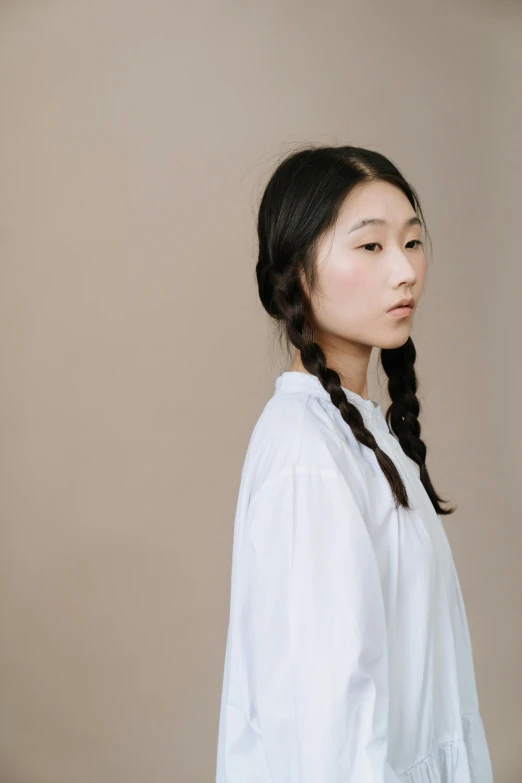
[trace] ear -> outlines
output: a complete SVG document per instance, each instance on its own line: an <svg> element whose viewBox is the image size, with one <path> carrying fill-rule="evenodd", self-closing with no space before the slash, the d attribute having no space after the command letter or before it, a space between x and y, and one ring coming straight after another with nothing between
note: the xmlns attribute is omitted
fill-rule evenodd
<svg viewBox="0 0 522 783"><path fill-rule="evenodd" d="M311 297L309 288L303 268L301 268L298 273L298 277L303 293L307 301L310 302Z"/></svg>

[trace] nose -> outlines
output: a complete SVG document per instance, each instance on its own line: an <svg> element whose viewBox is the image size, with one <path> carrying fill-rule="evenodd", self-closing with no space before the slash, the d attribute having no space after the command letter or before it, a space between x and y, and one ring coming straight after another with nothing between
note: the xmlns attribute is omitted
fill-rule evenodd
<svg viewBox="0 0 522 783"><path fill-rule="evenodd" d="M393 259L393 276L396 283L407 283L413 285L417 279L417 272L410 256L405 252L398 250Z"/></svg>

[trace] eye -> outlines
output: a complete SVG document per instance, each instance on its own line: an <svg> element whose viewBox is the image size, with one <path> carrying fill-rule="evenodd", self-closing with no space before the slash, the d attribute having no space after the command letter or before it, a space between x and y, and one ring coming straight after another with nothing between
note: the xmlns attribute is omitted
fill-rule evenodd
<svg viewBox="0 0 522 783"><path fill-rule="evenodd" d="M376 246L380 246L380 244L378 243L367 243L363 245L362 244L361 249L371 248L375 248ZM424 243L420 240L414 239L416 240L411 240L406 244L408 245L412 243L417 243L416 247L423 247ZM369 250L369 252L373 252L373 250ZM415 247L411 248L408 249L415 249Z"/></svg>

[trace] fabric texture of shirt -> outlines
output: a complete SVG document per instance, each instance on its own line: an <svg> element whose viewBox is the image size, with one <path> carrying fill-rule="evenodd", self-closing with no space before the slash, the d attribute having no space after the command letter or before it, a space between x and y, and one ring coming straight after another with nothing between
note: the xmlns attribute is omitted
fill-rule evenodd
<svg viewBox="0 0 522 783"><path fill-rule="evenodd" d="M216 783L492 783L493 777L485 730L480 714L469 630L458 576L445 530L419 477L418 465L403 452L396 436L389 429L380 405L342 387L350 402L356 405L381 449L393 460L405 484L412 509L396 508L392 492L372 450L359 443L317 377L302 372L285 371L276 379L274 393L263 409L251 435L242 471L234 527L229 618L218 733Z"/></svg>

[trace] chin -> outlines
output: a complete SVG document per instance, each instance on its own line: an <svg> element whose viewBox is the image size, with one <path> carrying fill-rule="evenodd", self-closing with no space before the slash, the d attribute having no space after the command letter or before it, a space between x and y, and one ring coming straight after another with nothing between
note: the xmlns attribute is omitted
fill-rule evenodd
<svg viewBox="0 0 522 783"><path fill-rule="evenodd" d="M395 334L387 335L386 337L382 337L379 341L374 343L375 347L383 349L393 349L398 348L405 344L409 338L411 329L407 326L399 330Z"/></svg>

